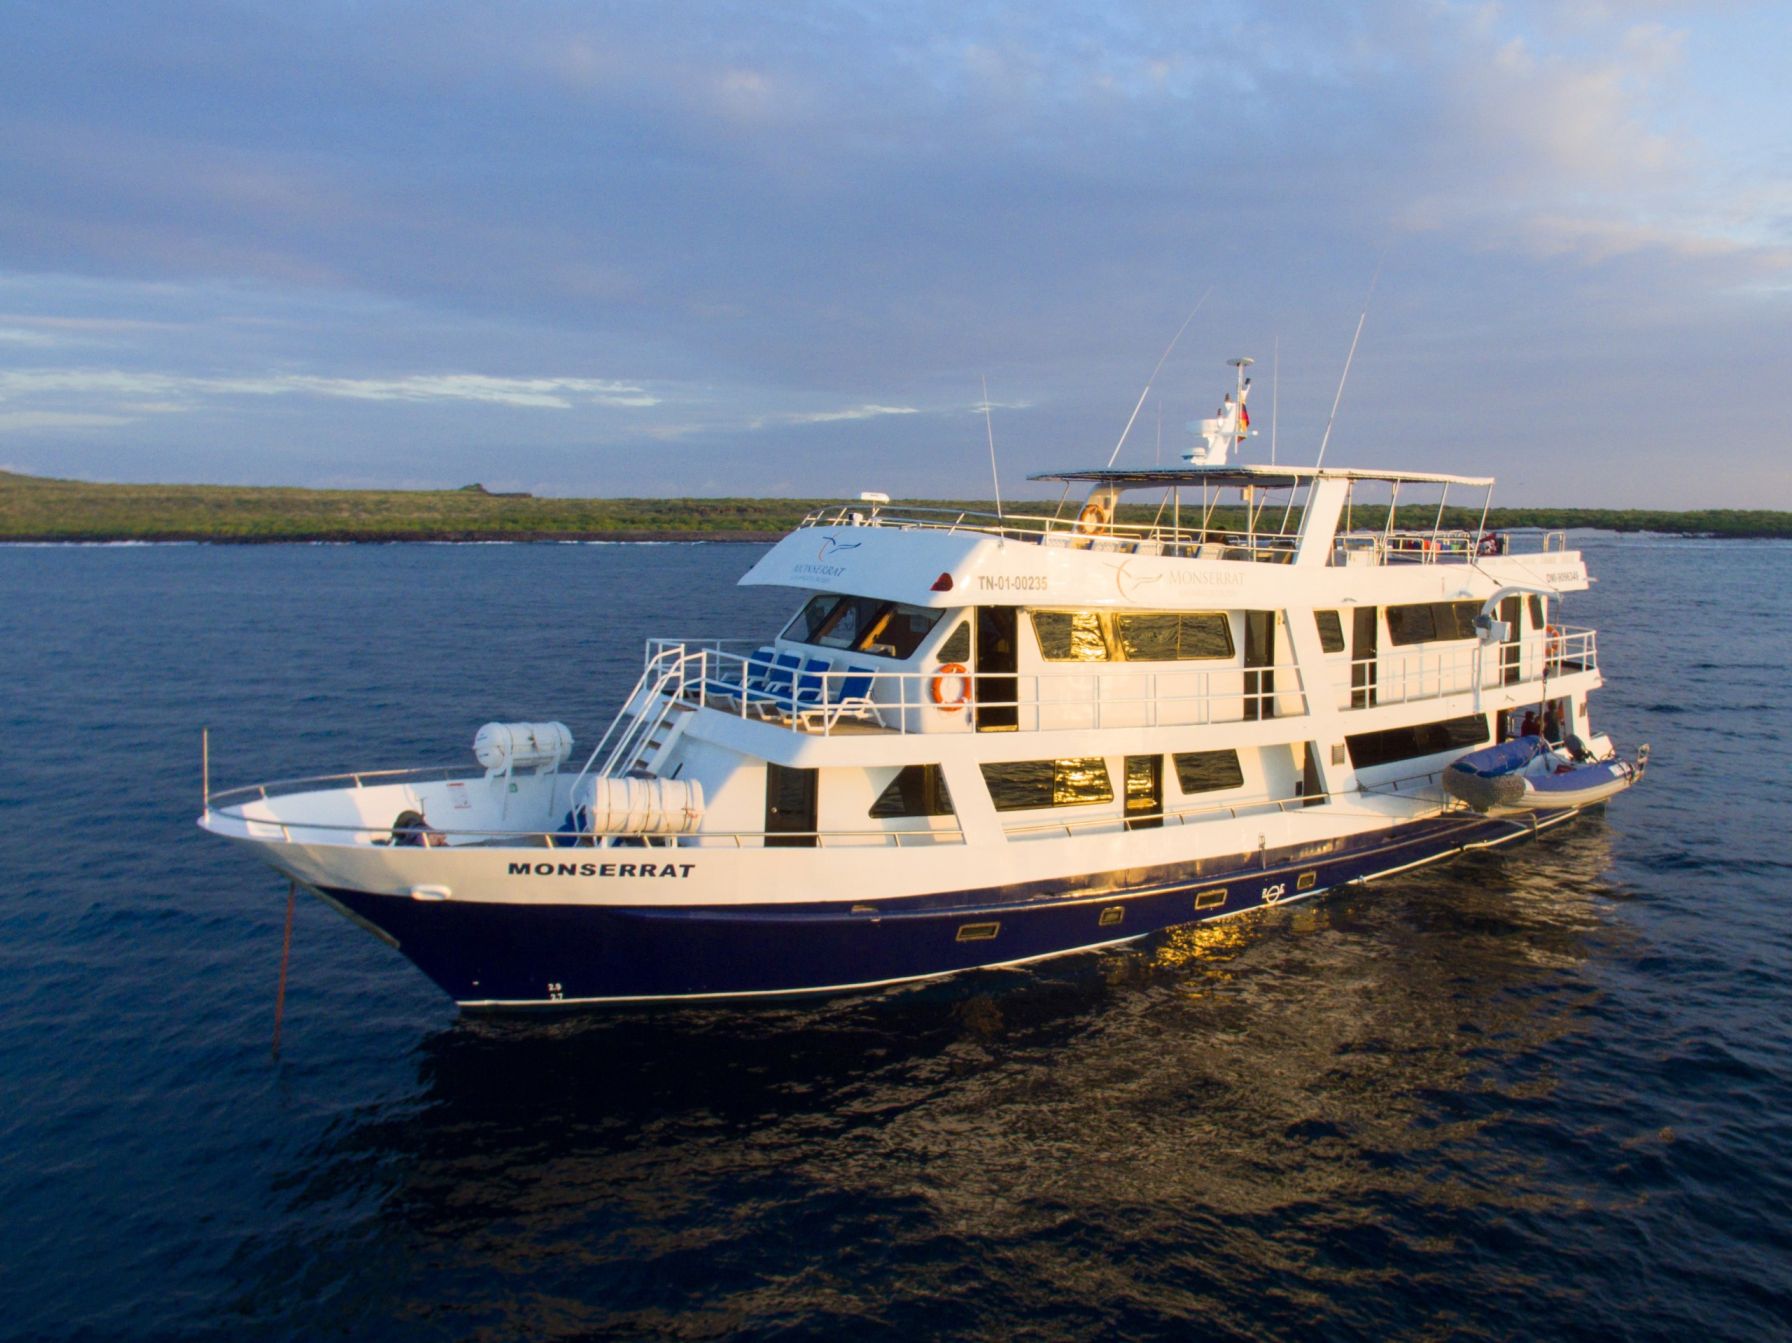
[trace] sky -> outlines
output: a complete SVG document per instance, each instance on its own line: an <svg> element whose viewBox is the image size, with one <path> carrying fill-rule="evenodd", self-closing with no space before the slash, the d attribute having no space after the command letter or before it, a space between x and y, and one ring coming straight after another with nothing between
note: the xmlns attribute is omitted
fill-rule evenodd
<svg viewBox="0 0 1792 1343"><path fill-rule="evenodd" d="M992 448L1004 496L1039 495L1027 472L1175 461L1231 382L1228 358L1253 356L1253 437L1241 460L1312 462L1338 400L1326 463L1498 475L1503 505L1792 508L1792 7L1777 3L1391 0L1350 3L823 3L290 0L10 0L0 8L0 469L96 480L517 489L549 495L990 496Z"/></svg>

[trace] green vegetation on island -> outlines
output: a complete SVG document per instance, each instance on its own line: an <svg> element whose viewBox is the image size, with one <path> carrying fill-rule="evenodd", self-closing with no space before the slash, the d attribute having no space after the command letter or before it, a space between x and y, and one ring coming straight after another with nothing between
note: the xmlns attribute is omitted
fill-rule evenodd
<svg viewBox="0 0 1792 1343"><path fill-rule="evenodd" d="M0 472L0 541L208 541L212 542L582 540L760 540L780 536L815 508L838 505L838 500L739 498L550 498L490 493L476 486L453 490L319 490L283 487L112 484L72 481ZM1509 508L1488 513L1490 528L1594 528L1736 538L1792 537L1792 513L1766 510L1644 510ZM891 504L992 513L994 504L979 501L913 500ZM1056 499L1008 501L1010 514L1051 514L1057 509ZM1480 510L1449 509L1444 516L1445 526L1470 529L1480 525ZM1245 513L1237 506L1219 509L1212 522L1221 529L1243 530ZM1380 509L1356 508L1352 521L1357 527L1379 527L1385 515ZM1121 521L1149 523L1159 510L1138 504L1123 509ZM1398 517L1407 526L1432 521L1435 511L1423 510Z"/></svg>

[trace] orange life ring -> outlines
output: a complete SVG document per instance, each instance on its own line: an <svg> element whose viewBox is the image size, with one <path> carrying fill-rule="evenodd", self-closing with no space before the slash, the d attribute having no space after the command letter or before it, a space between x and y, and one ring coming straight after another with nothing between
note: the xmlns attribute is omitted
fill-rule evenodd
<svg viewBox="0 0 1792 1343"><path fill-rule="evenodd" d="M1091 499L1085 504L1080 513L1077 524L1077 531L1085 535L1098 535L1102 533L1111 519L1106 509L1099 500Z"/></svg>
<svg viewBox="0 0 1792 1343"><path fill-rule="evenodd" d="M953 712L963 707L969 697L971 682L967 666L957 663L948 663L941 666L931 682L930 694L935 704L944 711ZM948 679L955 679L957 683L955 698L947 699L945 684Z"/></svg>
<svg viewBox="0 0 1792 1343"><path fill-rule="evenodd" d="M1563 645L1563 637L1561 629L1553 625L1546 626L1547 656L1550 661L1557 662L1561 660Z"/></svg>

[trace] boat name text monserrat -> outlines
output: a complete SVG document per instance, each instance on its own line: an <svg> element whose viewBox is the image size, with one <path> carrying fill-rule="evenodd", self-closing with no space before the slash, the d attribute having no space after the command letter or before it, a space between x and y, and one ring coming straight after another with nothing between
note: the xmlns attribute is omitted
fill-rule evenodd
<svg viewBox="0 0 1792 1343"><path fill-rule="evenodd" d="M511 862L508 866L508 876L574 876L668 878L687 879L696 866L692 863L675 864L635 863L592 863Z"/></svg>

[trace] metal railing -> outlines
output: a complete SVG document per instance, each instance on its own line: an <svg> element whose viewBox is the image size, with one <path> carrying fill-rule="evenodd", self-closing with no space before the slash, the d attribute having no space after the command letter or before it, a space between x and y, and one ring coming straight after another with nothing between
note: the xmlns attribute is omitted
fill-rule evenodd
<svg viewBox="0 0 1792 1343"><path fill-rule="evenodd" d="M1160 664L1149 672L1123 662L1082 662L1057 670L1019 674L868 669L862 664L831 663L827 671L808 675L812 697L799 702L794 689L804 681L800 668L778 694L760 688L765 663L731 649L751 642L655 640L649 642L644 676L593 754L593 762L622 734L608 759L619 764L627 740L649 741L677 705L705 708L821 736L876 730L900 734L968 730L1001 718L1013 730L1036 731L1201 725L1306 716L1310 706L1299 666L1197 668L1199 664ZM1563 627L1502 644L1461 644L1441 649L1397 646L1357 660L1328 660L1325 674L1341 708L1359 708L1445 697L1508 684L1526 685L1598 667L1595 630ZM844 690L855 680L869 688L861 700L846 700ZM799 644L776 649L806 658L820 651Z"/></svg>
<svg viewBox="0 0 1792 1343"><path fill-rule="evenodd" d="M1598 669L1596 631L1583 627L1556 627L1549 631L1537 631L1514 641L1428 650L1419 645L1399 646L1359 659L1330 661L1329 679L1339 707L1360 708L1411 702L1509 686L1538 686L1546 680Z"/></svg>
<svg viewBox="0 0 1792 1343"><path fill-rule="evenodd" d="M1146 523L1112 520L1091 526L1074 516L944 509L913 505L892 506L848 503L811 510L799 527L866 527L905 530L969 531L1009 540L1124 553L1266 563L1291 563L1299 543L1300 532L1180 524L1179 515ZM1332 564L1465 564L1509 554L1564 552L1567 548L1566 532L1557 529L1537 535L1533 530L1434 528L1362 529L1341 531L1333 537Z"/></svg>
<svg viewBox="0 0 1792 1343"><path fill-rule="evenodd" d="M1167 664L1176 670L1135 670L1123 662L1080 663L1067 670L1038 673L942 673L939 669L875 671L860 663L832 662L826 672L805 674L799 668L777 693L763 689L764 661L711 646L689 647L654 639L648 646L648 670L620 716L665 713L652 695L674 695L684 703L824 736L878 729L903 735L925 732L969 730L966 713L974 720L1011 716L1014 729L1028 731L1193 725L1306 715L1306 694L1298 666L1199 668L1197 664ZM794 645L776 650L808 658L822 650ZM862 682L868 693L848 699L844 694L851 682ZM679 676L668 679L654 669L675 666ZM796 695L806 681L813 694L806 702ZM606 737L631 730L613 724Z"/></svg>
<svg viewBox="0 0 1792 1343"><path fill-rule="evenodd" d="M1565 552L1566 533L1558 530L1537 536L1533 532L1429 528L1399 529L1390 532L1381 530L1345 530L1334 537L1331 564L1336 565L1474 564L1482 560L1516 554Z"/></svg>
<svg viewBox="0 0 1792 1343"><path fill-rule="evenodd" d="M1298 539L1297 533L1273 531L1251 532L1228 528L1185 526L1175 520L1140 523L1115 520L1090 524L1073 515L954 510L904 504L898 507L846 503L813 510L802 519L800 527L871 527L907 530L970 531L1010 540L1085 549L1172 556L1289 562Z"/></svg>
<svg viewBox="0 0 1792 1343"><path fill-rule="evenodd" d="M477 847L568 853L600 849L607 853L721 847L763 847L767 841L813 841L811 847L916 847L964 843L963 831L955 825L906 829L840 829L796 832L753 830L703 831L677 836L650 836L534 829L506 829L430 826L425 830L406 829L407 842L393 845L394 825L311 821L297 818L258 817L245 814L243 807L283 794L263 794L265 784L215 793L206 815L218 814L245 826L277 831L283 843L311 842L309 836L345 837L350 844L400 848ZM371 778L373 774L320 776L286 782L285 793L332 790L344 786L344 781ZM437 771L388 771L390 775L435 776ZM220 805L218 799L237 796L238 801ZM274 835L252 836L271 842Z"/></svg>

